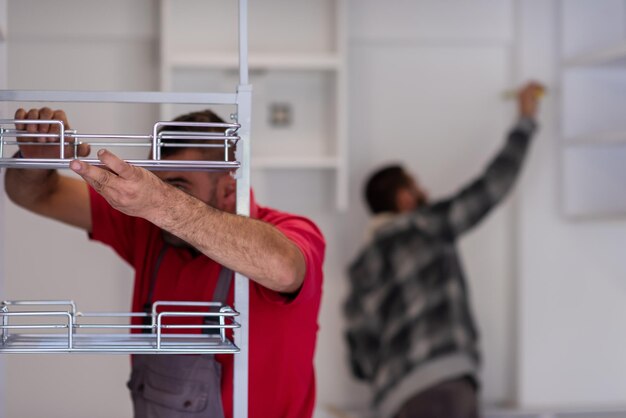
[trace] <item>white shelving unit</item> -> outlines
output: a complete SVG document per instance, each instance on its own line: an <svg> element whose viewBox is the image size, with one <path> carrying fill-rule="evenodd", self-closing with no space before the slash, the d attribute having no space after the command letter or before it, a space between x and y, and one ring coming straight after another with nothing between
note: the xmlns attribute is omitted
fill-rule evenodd
<svg viewBox="0 0 626 418"><path fill-rule="evenodd" d="M622 114L626 106L626 0L599 0L592 2L581 0L560 0L561 22L561 70L560 77L561 139L559 143L561 148L562 206L565 216L577 219L586 219L626 214L626 119Z"/></svg>
<svg viewBox="0 0 626 418"><path fill-rule="evenodd" d="M626 65L626 41L613 44L565 58L564 64L566 68L588 67L592 66L615 65Z"/></svg>
<svg viewBox="0 0 626 418"><path fill-rule="evenodd" d="M7 53L6 40L8 33L8 7L7 0L0 0L0 89L7 89ZM7 379L3 378L0 383L0 405L6 405L6 390L5 383ZM0 219L4 219L5 213L5 198L4 187L0 186L1 189L0 194ZM0 293L4 293L4 269L0 269ZM7 106L4 104L0 104L0 118L7 117ZM5 377L5 365L4 360L0 359L0 375ZM0 237L0 254L4 255L4 233ZM0 407L0 418L4 417L4 412L2 407ZM4 184L3 178L0 174L0 181ZM0 232L4 226L0 226Z"/></svg>
<svg viewBox="0 0 626 418"><path fill-rule="evenodd" d="M342 63L340 57L335 54L290 54L269 53L265 54L249 55L249 68L253 71L287 70L292 71L339 71ZM211 69L234 70L238 67L238 60L237 56L229 54L217 55L210 55L200 54L196 51L184 51L180 52L173 52L170 56L169 68L174 70L181 69Z"/></svg>
<svg viewBox="0 0 626 418"><path fill-rule="evenodd" d="M252 121L255 131L255 142L252 152L252 168L258 170L302 170L331 172L336 186L336 207L344 210L347 206L346 6L346 0L265 0L250 3L250 46L249 63L251 82L254 86ZM174 0L161 0L161 90L166 91L218 91L225 86L231 85L238 63L236 52L236 39L225 36L222 29L234 13L232 1L224 0L203 1L189 0L184 5ZM271 122L277 105L287 112L283 124ZM184 108L174 109L168 106L163 109L163 117L168 118L192 109ZM195 25L199 16L210 16L211 25Z"/></svg>
<svg viewBox="0 0 626 418"><path fill-rule="evenodd" d="M236 214L243 216L250 216L250 151L251 89L248 70L248 0L231 1L227 4L233 11L232 19L222 25L222 33L232 33L236 40L234 49L238 51L238 66L221 91L209 90L205 93L189 92L121 91L69 91L11 90L0 89L0 102L85 103L117 103L168 104L172 106L212 106L231 109L237 126L238 143L236 159L237 167L219 167L228 170L236 168L237 189ZM248 278L236 272L234 283L234 307L238 313L240 327L233 327L234 346L227 344L214 352L234 353L233 400L233 418L244 418L248 416L248 363L249 285ZM52 315L66 317L68 322L60 327L69 330L67 337L52 343L53 347L39 345L38 349L32 349L33 339L28 340L24 351L17 347L6 352L28 352L39 353L43 350L58 351L59 344L63 346L61 352L76 352L72 330L83 325L75 323L70 312L53 311ZM18 167L27 169L31 163L35 163L34 167L44 167L65 168L70 160L64 157L64 151L59 151L60 158L50 162L42 159L12 158L0 158L0 167ZM153 159L130 161L138 165L148 167L164 161L159 159L157 124L151 134ZM99 341L82 337L80 350L103 353L108 352L100 343L110 344L111 340L105 336ZM152 349L153 342L139 344L148 347L148 351L156 353L166 347L170 341L162 340L159 332L157 336L157 350ZM137 347L135 339L117 339L115 343L122 343L124 352L134 352ZM32 312L7 312L5 305L0 310L4 319L10 316L32 316ZM179 164L172 162L170 169L183 170L190 169L182 160ZM210 16L198 13L198 26L205 26ZM19 324L15 328L39 328L39 325ZM5 28L6 14L0 15L0 29ZM41 329L59 328L58 324L42 324ZM70 132L60 128L59 140L65 143L65 132ZM6 0L0 0L0 12L6 11ZM15 327L3 321L2 328L6 331ZM4 42L0 39L0 53L4 53ZM4 342L10 341L8 333L4 333ZM118 317L117 312L104 315ZM210 1L202 0L195 7ZM178 317L181 312L169 312ZM115 324L108 324L106 328L114 328ZM189 1L185 6L194 9ZM208 165L196 168L207 169ZM18 339L19 346L24 341ZM2 146L9 145L2 141Z"/></svg>

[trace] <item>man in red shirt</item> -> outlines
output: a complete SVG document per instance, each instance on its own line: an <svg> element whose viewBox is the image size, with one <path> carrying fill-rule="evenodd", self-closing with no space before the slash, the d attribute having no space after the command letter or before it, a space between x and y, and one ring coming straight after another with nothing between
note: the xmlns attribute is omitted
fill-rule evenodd
<svg viewBox="0 0 626 418"><path fill-rule="evenodd" d="M127 163L108 151L100 150L97 157L109 170L102 169L78 160L71 161L70 168L81 176L85 181L60 175L54 170L8 169L5 178L6 193L15 203L29 210L87 231L91 238L109 245L135 269L133 311L143 312L146 302L158 300L205 301L212 300L222 266L250 277L249 370L249 416L260 418L272 417L299 418L312 416L315 400L315 384L313 357L318 326L317 321L322 289L322 267L325 245L321 231L310 221L301 217L258 206L252 198L250 218L235 215L235 180L227 173L162 171L153 173ZM232 417L232 355L219 355L215 357L221 368L221 392L223 416ZM65 112L44 108L16 111L15 119L60 119L69 127ZM180 148L162 158L173 160L203 160L210 156L211 148ZM21 145L20 154L28 158L56 158L56 148ZM186 115L176 120L203 122L221 122L213 112L205 111ZM189 399L179 408L195 407L190 417L209 416L197 399ZM25 124L16 128L44 134L55 130L56 126ZM87 144L77 148L81 157L90 153ZM232 305L232 287L225 299ZM36 138L40 142L50 141L45 138Z"/></svg>

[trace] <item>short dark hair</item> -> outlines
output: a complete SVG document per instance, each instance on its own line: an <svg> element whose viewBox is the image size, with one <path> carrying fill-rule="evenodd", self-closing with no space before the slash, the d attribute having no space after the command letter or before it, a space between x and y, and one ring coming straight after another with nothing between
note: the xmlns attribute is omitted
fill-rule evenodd
<svg viewBox="0 0 626 418"><path fill-rule="evenodd" d="M214 123L226 123L222 118L210 109L196 111L181 115L172 120L175 122L191 122ZM166 126L160 130L180 132L196 132L200 131L213 132L224 132L224 128L215 128L211 127L201 128L190 126ZM173 155L185 148L168 147L166 146L161 148L161 157L167 157ZM223 154L222 148L203 148L197 147L212 157L218 149ZM174 143L189 142L189 140L175 139L168 139L167 142ZM229 161L234 160L234 146L229 149ZM218 141L206 140L197 142L212 143L218 143Z"/></svg>
<svg viewBox="0 0 626 418"><path fill-rule="evenodd" d="M381 168L372 174L366 184L365 191L365 199L369 207L370 211L374 214L385 212L397 212L398 210L396 199L399 190L405 187L410 187L410 180L403 167L399 165L392 165Z"/></svg>

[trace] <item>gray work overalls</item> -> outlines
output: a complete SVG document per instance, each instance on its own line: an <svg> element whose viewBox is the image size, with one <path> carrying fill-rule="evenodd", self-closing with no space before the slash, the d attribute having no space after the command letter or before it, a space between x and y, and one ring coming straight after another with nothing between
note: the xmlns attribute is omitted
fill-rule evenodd
<svg viewBox="0 0 626 418"><path fill-rule="evenodd" d="M224 418L221 396L221 366L212 355L157 355L134 355L132 359L132 370L130 379L127 385L131 392L135 418ZM220 272L213 299L215 301L226 302L232 278L232 271L223 267ZM155 267L148 299L151 304L154 282L166 247L160 253Z"/></svg>

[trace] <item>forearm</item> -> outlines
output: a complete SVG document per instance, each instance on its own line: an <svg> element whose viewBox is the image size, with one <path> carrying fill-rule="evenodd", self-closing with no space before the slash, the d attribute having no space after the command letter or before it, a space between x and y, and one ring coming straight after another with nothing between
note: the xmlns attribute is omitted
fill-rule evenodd
<svg viewBox="0 0 626 418"><path fill-rule="evenodd" d="M102 150L98 154L99 159L110 170L105 170L77 160L72 161L69 167L81 176L116 209L131 216L141 217L182 239L213 260L235 271L243 274L265 287L278 292L289 293L297 292L303 282L306 270L305 259L299 248L275 227L266 223L215 209L179 189L167 184L148 171L131 165L109 152Z"/></svg>
<svg viewBox="0 0 626 418"><path fill-rule="evenodd" d="M528 151L533 134L536 128L536 124L532 119L526 118L521 118L509 134L505 145L488 166L481 180L485 184L492 206L500 203L506 196L512 188L519 174Z"/></svg>
<svg viewBox="0 0 626 418"><path fill-rule="evenodd" d="M5 189L7 194L12 201L18 205L35 212L39 212L38 210L42 202L51 196L58 185L59 181L59 174L54 170L45 170L19 169L11 168L6 171L5 178Z"/></svg>
<svg viewBox="0 0 626 418"><path fill-rule="evenodd" d="M522 118L515 126L508 135L504 146L491 161L481 175L469 183L453 196L430 207L426 213L437 220L436 224L442 225L446 234L455 237L467 231L476 225L495 207L504 199L512 188L523 164L536 125L529 119Z"/></svg>
<svg viewBox="0 0 626 418"><path fill-rule="evenodd" d="M224 212L213 208L175 188L165 185L166 190L163 205L152 213L149 220L161 228L179 237L215 261L254 280L263 286L278 292L291 293L299 289L303 281L306 269L303 255L295 244L273 226L264 222Z"/></svg>
<svg viewBox="0 0 626 418"><path fill-rule="evenodd" d="M13 202L35 213L83 229L89 233L92 229L90 204L87 185L81 180L60 175L56 170L8 169L5 178L5 187L7 194Z"/></svg>

